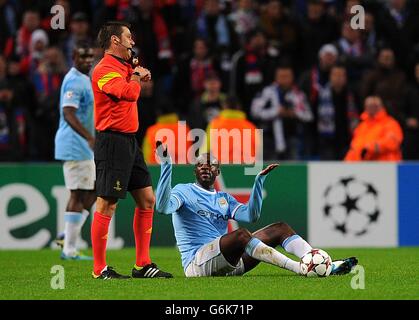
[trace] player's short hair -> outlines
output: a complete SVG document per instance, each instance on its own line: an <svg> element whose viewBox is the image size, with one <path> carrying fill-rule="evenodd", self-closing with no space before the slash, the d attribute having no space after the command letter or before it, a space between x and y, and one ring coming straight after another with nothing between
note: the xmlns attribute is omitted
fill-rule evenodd
<svg viewBox="0 0 419 320"><path fill-rule="evenodd" d="M73 49L73 59L77 58L76 57L76 54L79 54L81 58L82 57L85 55L88 55L89 50L93 48L90 41L85 40L78 40L80 41L76 41L76 42Z"/></svg>
<svg viewBox="0 0 419 320"><path fill-rule="evenodd" d="M123 27L127 27L129 30L131 26L129 23L121 21L110 21L108 22L102 26L98 34L97 41L99 46L105 50L109 48L111 44L111 36L114 35L120 37L123 31Z"/></svg>
<svg viewBox="0 0 419 320"><path fill-rule="evenodd" d="M77 40L74 46L74 50L84 49L87 50L93 47L90 41L86 40Z"/></svg>

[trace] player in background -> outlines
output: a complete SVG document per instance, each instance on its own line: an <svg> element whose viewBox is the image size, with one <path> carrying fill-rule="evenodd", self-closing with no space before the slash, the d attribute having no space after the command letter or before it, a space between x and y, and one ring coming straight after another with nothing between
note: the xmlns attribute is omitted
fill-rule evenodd
<svg viewBox="0 0 419 320"><path fill-rule="evenodd" d="M277 245L281 245L285 250L301 259L312 247L288 225L282 222L275 223L253 233L244 228L240 228L227 234L227 223L228 219L246 222L254 222L258 220L261 213L263 184L268 174L278 166L278 164L270 164L256 176L248 205L237 202L230 194L223 192L217 192L214 188L215 179L220 173L220 167L217 159L208 153L201 154L196 160L195 169L196 183L180 184L171 189L171 176L172 170L171 159L159 141L157 151L161 161L162 169L156 192L157 203L156 208L160 213L172 214L172 220L178 247L181 254L182 264L186 277L233 275L241 275L253 269L262 261L300 274L300 263L291 259L274 249ZM357 259L353 257L342 260L333 261L331 274L335 275L348 273L357 263Z"/></svg>
<svg viewBox="0 0 419 320"><path fill-rule="evenodd" d="M140 66L133 66L132 59L133 55L132 50L134 43L128 24L121 22L109 22L100 29L98 36L98 42L105 51L104 57L95 67L92 74L92 85L95 103L95 126L97 131L94 154L97 177L96 183L97 197L97 203L91 229L92 246L94 259L92 276L96 279L125 279L130 277L118 273L111 267L107 265L106 256L107 237L111 220L116 210L118 200L126 197L126 193L130 192L136 204L133 222L133 228L136 250L136 261L131 273L133 278L170 278L172 275L159 269L156 264L152 262L149 254L155 199L150 173L145 163L143 153L139 148L136 136L139 125L137 102L140 96L141 82L151 81L151 74L149 70Z"/></svg>
<svg viewBox="0 0 419 320"><path fill-rule="evenodd" d="M65 185L71 191L64 218L65 223L64 234L59 240L63 240L63 246L61 258L65 260L89 260L93 258L79 254L76 245L83 225L90 214L90 210L96 199L94 190L95 178L95 166L93 158L93 148L95 141L93 130L93 94L90 80L88 76L93 60L93 49L85 42L78 42L75 47L73 53L73 59L74 65L65 76L61 86L60 99L60 115L59 126L55 139L55 159L63 161L63 166Z"/></svg>

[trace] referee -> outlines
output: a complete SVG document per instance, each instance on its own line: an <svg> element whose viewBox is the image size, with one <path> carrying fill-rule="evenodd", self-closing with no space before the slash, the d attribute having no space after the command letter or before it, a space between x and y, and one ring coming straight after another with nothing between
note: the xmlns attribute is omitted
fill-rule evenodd
<svg viewBox="0 0 419 320"><path fill-rule="evenodd" d="M94 258L93 277L99 279L124 279L130 277L119 274L106 263L106 253L107 237L110 221L116 209L118 199L126 198L126 192L130 192L136 203L133 226L136 248L136 262L132 271L132 278L172 278L171 274L161 270L151 261L149 253L155 197L153 192L150 173L144 161L143 154L138 145L135 135L138 129L137 101L140 95L141 87L141 81L151 81L151 71L139 66L133 68L130 62L132 58L132 48L134 44L130 30L130 25L123 22L108 22L100 30L98 36L99 43L105 51L105 55L93 70L92 79L92 85L95 103L95 126L97 131L94 152L96 168L96 179L97 203L91 230L92 245Z"/></svg>

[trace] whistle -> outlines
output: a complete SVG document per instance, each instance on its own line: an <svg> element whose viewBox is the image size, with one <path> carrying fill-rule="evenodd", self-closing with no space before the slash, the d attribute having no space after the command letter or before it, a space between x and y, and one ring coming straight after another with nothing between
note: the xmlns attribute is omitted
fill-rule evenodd
<svg viewBox="0 0 419 320"><path fill-rule="evenodd" d="M134 68L139 65L139 61L138 57L133 57L131 60L131 64L133 68Z"/></svg>

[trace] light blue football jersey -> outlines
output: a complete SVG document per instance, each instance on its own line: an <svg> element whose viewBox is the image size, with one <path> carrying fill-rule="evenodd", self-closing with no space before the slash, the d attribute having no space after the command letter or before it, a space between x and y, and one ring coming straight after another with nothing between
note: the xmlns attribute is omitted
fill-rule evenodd
<svg viewBox="0 0 419 320"><path fill-rule="evenodd" d="M94 101L92 88L90 78L73 67L66 75L62 83L60 94L60 115L59 126L55 138L55 159L60 160L88 160L93 159L93 152L90 148L87 141L75 131L71 127L64 118L63 112L63 108L67 106L76 108L76 115L81 123L92 135L94 134L93 117L93 107Z"/></svg>
<svg viewBox="0 0 419 320"><path fill-rule="evenodd" d="M181 205L177 212L172 215L172 221L178 246L182 257L182 265L185 268L193 258L197 250L202 246L210 242L216 238L227 233L228 219L232 218L232 214L235 208L240 205L235 199L225 192L211 191L206 190L194 183L187 184L179 184L174 187L172 194Z"/></svg>
<svg viewBox="0 0 419 320"><path fill-rule="evenodd" d="M250 199L248 204L239 203L234 197L225 192L215 190L211 191L205 189L195 183L178 184L171 190L171 164L162 164L162 172L158 183L156 195L156 209L161 213L172 214L172 221L178 248L181 254L183 268L186 269L200 247L227 233L228 219L234 219L239 221L252 222L257 220L260 215L262 204L262 192L265 176L257 176L255 182Z"/></svg>

